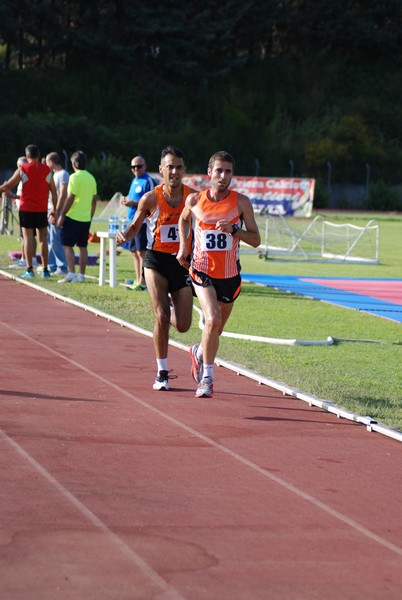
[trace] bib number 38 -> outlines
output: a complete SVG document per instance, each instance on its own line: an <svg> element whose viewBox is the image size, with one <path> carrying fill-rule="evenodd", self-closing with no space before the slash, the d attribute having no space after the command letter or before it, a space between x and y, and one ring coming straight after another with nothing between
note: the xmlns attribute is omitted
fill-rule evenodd
<svg viewBox="0 0 402 600"><path fill-rule="evenodd" d="M201 246L202 251L227 251L232 249L233 237L221 231L212 231L208 230L202 232Z"/></svg>

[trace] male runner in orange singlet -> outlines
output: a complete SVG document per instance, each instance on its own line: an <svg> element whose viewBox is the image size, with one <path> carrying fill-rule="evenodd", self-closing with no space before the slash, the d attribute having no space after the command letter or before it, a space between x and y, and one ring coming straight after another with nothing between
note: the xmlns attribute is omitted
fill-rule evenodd
<svg viewBox="0 0 402 600"><path fill-rule="evenodd" d="M192 290L188 283L188 271L177 262L176 255L179 249L178 221L185 204L185 200L194 190L183 184L182 179L185 173L185 163L183 151L173 146L169 146L162 150L159 168L164 182L142 196L132 222L125 230L117 235L116 239L119 246L134 238L138 233L145 218L147 225L147 249L143 263L145 280L154 311L154 324L153 337L157 366L157 375L153 386L154 390L169 390L169 382L168 355L169 328L171 323L180 332L185 332L190 328L192 317ZM183 246L183 252L189 256L191 251L191 241L188 237ZM171 309L170 297L173 305Z"/></svg>
<svg viewBox="0 0 402 600"><path fill-rule="evenodd" d="M229 189L234 172L234 158L223 150L212 155L208 164L208 174L211 180L211 188L202 192L197 192L189 195L179 221L179 236L182 241L177 259L182 266L188 268L193 285L204 315L205 323L200 344L196 344L190 348L192 363L192 375L197 384L196 397L212 397L213 393L214 370L213 366L219 344L219 338L230 315L234 301L239 295L241 288L239 253L239 241L257 248L260 243L260 234L255 220L252 206L248 197ZM194 247L190 266L188 260L185 242L187 238L192 217L195 218Z"/></svg>

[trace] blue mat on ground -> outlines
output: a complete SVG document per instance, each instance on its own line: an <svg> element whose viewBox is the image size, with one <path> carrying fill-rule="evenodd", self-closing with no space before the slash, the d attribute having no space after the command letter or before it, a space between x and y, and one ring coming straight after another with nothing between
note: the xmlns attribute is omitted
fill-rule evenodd
<svg viewBox="0 0 402 600"><path fill-rule="evenodd" d="M339 306L364 312L390 320L402 323L402 279L389 279L314 277L293 276L285 275L270 275L242 273L242 281L254 283L299 295L319 300Z"/></svg>

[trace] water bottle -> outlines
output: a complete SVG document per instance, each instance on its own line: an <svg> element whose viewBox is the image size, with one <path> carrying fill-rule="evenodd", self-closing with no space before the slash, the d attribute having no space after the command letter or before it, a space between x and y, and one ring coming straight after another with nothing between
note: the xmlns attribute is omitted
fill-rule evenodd
<svg viewBox="0 0 402 600"><path fill-rule="evenodd" d="M128 226L129 222L129 221L127 217L123 217L122 219L121 217L121 230L123 233Z"/></svg>
<svg viewBox="0 0 402 600"><path fill-rule="evenodd" d="M110 235L117 236L119 229L119 220L117 216L112 216L109 218L108 227L108 232Z"/></svg>

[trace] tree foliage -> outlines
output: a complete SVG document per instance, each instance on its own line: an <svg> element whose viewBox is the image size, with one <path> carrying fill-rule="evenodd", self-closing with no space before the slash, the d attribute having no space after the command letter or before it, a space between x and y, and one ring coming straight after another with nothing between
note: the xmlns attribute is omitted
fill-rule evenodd
<svg viewBox="0 0 402 600"><path fill-rule="evenodd" d="M5 69L15 68L62 67L70 69L90 65L95 61L121 69L126 67L144 72L151 68L156 71L173 73L184 70L200 69L203 76L216 76L248 60L266 60L279 55L321 55L325 57L336 55L367 61L382 58L394 60L399 56L402 40L402 17L401 0L347 0L341 4L325 0L246 0L242 3L232 0L190 0L184 3L177 0L158 1L120 0L7 0L0 7L0 38L5 47L3 63Z"/></svg>
<svg viewBox="0 0 402 600"><path fill-rule="evenodd" d="M12 162L27 143L39 143L43 151L58 149L71 152L81 146L95 161L111 154L125 162L129 154L143 152L154 169L162 146L171 142L182 146L190 158L191 171L204 170L209 155L218 148L227 148L235 154L239 173L253 173L258 158L261 175L288 175L290 158L296 166L296 175L324 177L329 160L338 179L362 181L368 162L373 176L388 182L396 178L402 156L401 60L402 56L402 0L344 0L342 4L327 0L219 0L158 1L120 0L4 0L0 5L0 103L0 165Z"/></svg>

